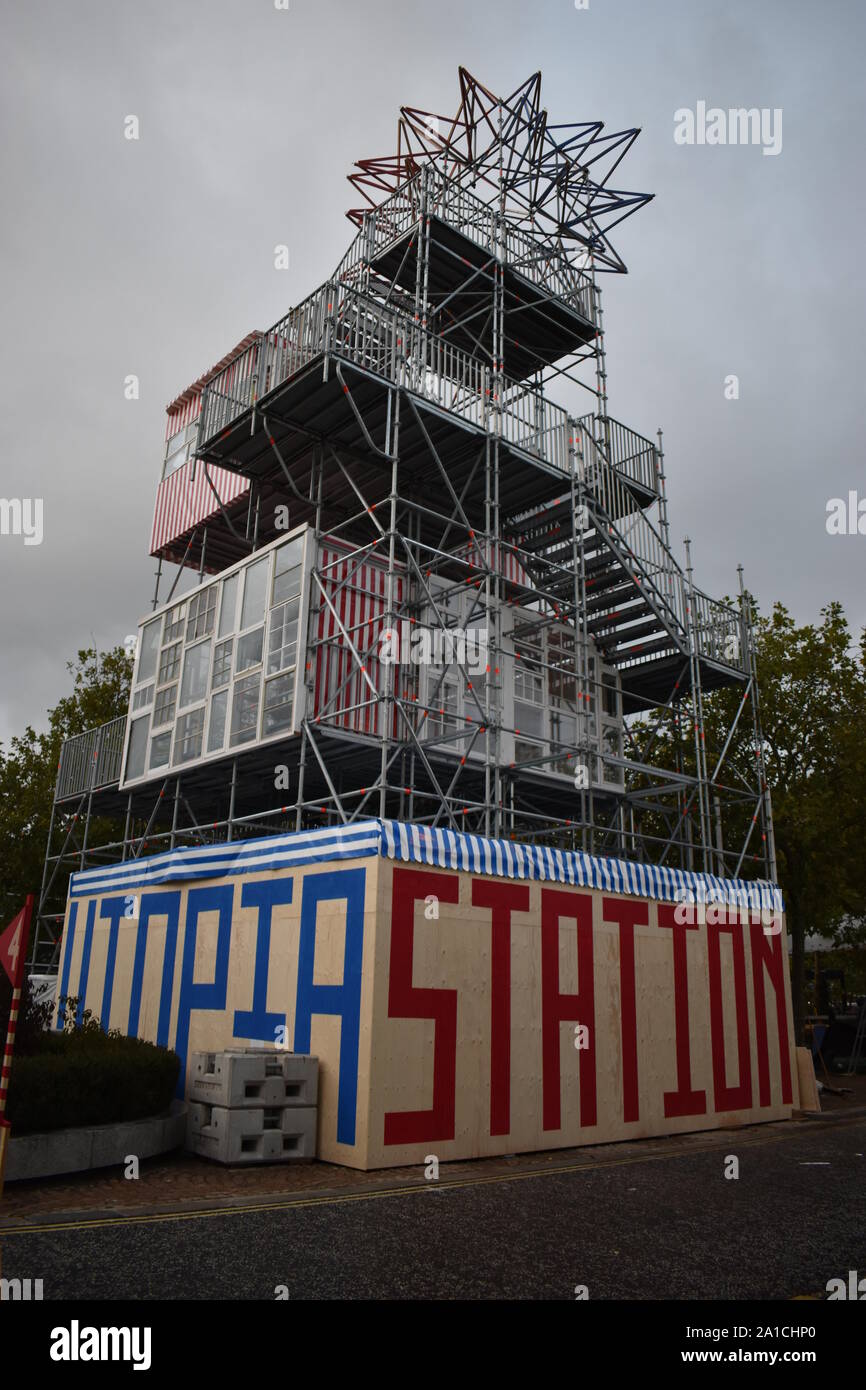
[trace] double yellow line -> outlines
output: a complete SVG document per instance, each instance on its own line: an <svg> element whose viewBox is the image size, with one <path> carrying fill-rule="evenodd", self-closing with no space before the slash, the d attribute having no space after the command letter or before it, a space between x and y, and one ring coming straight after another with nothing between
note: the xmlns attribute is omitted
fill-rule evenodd
<svg viewBox="0 0 866 1390"><path fill-rule="evenodd" d="M401 1186L342 1193L303 1196L270 1202L237 1203L230 1206L154 1213L130 1214L79 1220L49 1222L0 1227L0 1238L68 1231L92 1230L117 1226L199 1220L266 1212L296 1210L417 1195L422 1192L451 1191L477 1186L519 1182L534 1179L661 1161L668 1158L685 1157L698 1153L718 1152L726 1146L719 1142L716 1130L716 1142L687 1146L677 1145L622 1157L555 1165L516 1172L471 1176L436 1182L411 1183ZM780 1143L795 1136L793 1131L750 1136L741 1131L726 1132L732 1142L744 1147L762 1147ZM864 1122L862 1115L832 1122L834 1129ZM823 1126L816 1125L811 1134L825 1133ZM805 1132L798 1125L796 1133L801 1135Z"/></svg>

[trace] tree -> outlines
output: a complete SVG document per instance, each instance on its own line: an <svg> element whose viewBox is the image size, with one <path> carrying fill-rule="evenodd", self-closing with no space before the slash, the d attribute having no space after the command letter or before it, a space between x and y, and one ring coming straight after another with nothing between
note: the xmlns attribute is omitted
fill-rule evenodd
<svg viewBox="0 0 866 1390"><path fill-rule="evenodd" d="M73 687L48 713L48 730L37 733L29 724L23 734L12 738L7 748L0 746L0 919L4 921L18 909L28 892L39 893L50 821L60 750L64 739L96 727L127 713L132 663L122 646L101 654L93 648L78 651L76 661L67 663Z"/></svg>
<svg viewBox="0 0 866 1390"><path fill-rule="evenodd" d="M786 921L792 945L792 992L796 1037L802 1042L805 1010L805 940L808 935L825 935L835 942L866 941L866 860L861 847L866 814L866 633L857 652L852 652L851 633L840 603L831 603L822 610L819 624L797 625L783 604L776 602L771 613L756 620L757 669L765 763L772 800L778 881L785 899ZM678 730L672 713L666 711L645 723L656 731L651 761L660 766L694 773L694 748L691 727ZM741 687L728 687L703 696L707 766L711 776L743 696ZM747 707L738 722L718 780L727 786L755 786L753 720ZM749 844L741 872L744 877L757 873L760 825L749 827L755 804L746 799L726 813L725 842L728 847Z"/></svg>
<svg viewBox="0 0 866 1390"><path fill-rule="evenodd" d="M819 625L797 626L781 603L775 605L771 617L759 623L758 672L763 730L773 805L778 875L785 899L787 924L792 943L792 990L797 1038L802 1041L805 991L805 936L815 933L837 940L863 940L866 917L866 869L862 847L866 808L866 633L855 656L851 650L851 634L840 603L832 603L823 609Z"/></svg>

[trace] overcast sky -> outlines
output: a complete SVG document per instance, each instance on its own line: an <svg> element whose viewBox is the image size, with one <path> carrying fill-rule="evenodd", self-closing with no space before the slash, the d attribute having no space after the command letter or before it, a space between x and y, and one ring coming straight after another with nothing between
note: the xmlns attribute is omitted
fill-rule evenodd
<svg viewBox="0 0 866 1390"><path fill-rule="evenodd" d="M610 412L645 434L664 427L672 537L692 536L696 579L711 594L734 593L739 560L763 608L780 598L804 622L831 599L841 599L855 629L866 623L866 536L829 536L825 526L828 498L866 492L863 456L864 302L864 39L866 8L860 0L592 0L580 11L572 1L291 0L286 13L269 0L2 0L0 51L2 122L2 329L0 341L2 497L44 498L44 539L39 547L0 535L3 646L0 740L44 718L66 688L64 664L82 646L120 642L150 605L155 563L147 554L168 402L252 328L264 328L329 276L352 237L343 212L358 199L345 179L356 158L393 152L401 103L449 113L458 107L458 64L504 96L538 68L551 122L602 119L609 130L640 125L642 134L618 173L618 186L656 194L613 238L631 273L604 279ZM768 157L759 146L677 145L673 113L702 101L709 107L782 109L782 152ZM124 119L134 113L140 120L140 140L124 139ZM290 248L289 270L273 269L277 243ZM140 377L140 400L123 398L128 373ZM740 399L724 399L727 375L739 376Z"/></svg>

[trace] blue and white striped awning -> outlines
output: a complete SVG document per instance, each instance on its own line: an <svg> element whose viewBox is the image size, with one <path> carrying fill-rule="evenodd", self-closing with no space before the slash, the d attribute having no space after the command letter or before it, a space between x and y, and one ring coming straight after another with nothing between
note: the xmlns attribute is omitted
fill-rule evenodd
<svg viewBox="0 0 866 1390"><path fill-rule="evenodd" d="M768 881L733 879L529 844L391 820L372 819L342 826L178 850L75 873L70 880L71 897L147 889L171 882L212 879L371 856L514 879L554 882L670 902L716 903L779 912L784 911L780 889Z"/></svg>

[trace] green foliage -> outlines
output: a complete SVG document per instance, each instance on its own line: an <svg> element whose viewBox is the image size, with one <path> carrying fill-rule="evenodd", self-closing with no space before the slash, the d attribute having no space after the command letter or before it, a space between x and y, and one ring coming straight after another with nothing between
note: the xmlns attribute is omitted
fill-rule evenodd
<svg viewBox="0 0 866 1390"><path fill-rule="evenodd" d="M826 605L817 624L797 625L783 604L778 603L756 624L757 668L765 763L772 799L778 880L785 898L787 925L793 943L792 980L797 1033L801 1038L805 996L804 951L806 936L824 935L836 943L866 941L866 859L861 848L866 816L866 675L864 640L857 650L840 603ZM673 717L667 713L646 725L656 733L651 762L694 773L694 745L691 727L677 730ZM741 688L726 688L704 696L707 761L711 774L742 698ZM726 786L756 786L752 712L747 706L739 721L719 779ZM754 798L726 817L725 846L741 846L749 835ZM758 827L753 828L741 874L760 874Z"/></svg>
<svg viewBox="0 0 866 1390"><path fill-rule="evenodd" d="M28 977L25 973L19 1010L15 1044L15 1057L30 1055L37 1050L44 1032L50 1026L54 1012L54 1005L52 1001L37 1003L33 996ZM7 1028L12 994L12 987L4 971L0 970L0 1043L5 1036Z"/></svg>
<svg viewBox="0 0 866 1390"><path fill-rule="evenodd" d="M7 1109L8 1118L16 1135L58 1129L130 1121L156 1115L167 1109L174 1094L181 1064L178 1054L140 1039L127 1037L116 1030L105 1032L87 1010L76 1024L77 1000L67 999L64 1030L42 1033L36 1047L27 1055L16 1055L11 1073Z"/></svg>
<svg viewBox="0 0 866 1390"><path fill-rule="evenodd" d="M0 921L5 922L20 906L28 892L39 893L60 751L64 739L99 726L127 712L133 663L121 646L100 655L94 648L79 650L76 661L68 663L73 690L48 711L48 729L38 733L30 726L0 749ZM65 884L59 885L61 898L65 896Z"/></svg>

